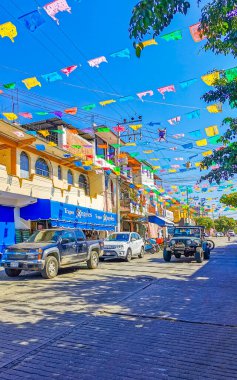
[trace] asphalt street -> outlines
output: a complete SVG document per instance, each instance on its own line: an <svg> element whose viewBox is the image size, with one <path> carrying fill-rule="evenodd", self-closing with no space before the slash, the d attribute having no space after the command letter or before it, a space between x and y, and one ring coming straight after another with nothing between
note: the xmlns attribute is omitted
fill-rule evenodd
<svg viewBox="0 0 237 380"><path fill-rule="evenodd" d="M189 259L173 260L169 263L164 262L161 254L146 254L143 259L136 259L129 263L114 261L102 262L97 270L89 270L83 265L77 268L63 269L55 279L46 280L36 273L23 273L19 278L11 279L6 277L3 270L0 271L0 379L86 379L90 380L143 379L237 379L237 241L228 243L225 238L218 238L210 260L199 264Z"/></svg>

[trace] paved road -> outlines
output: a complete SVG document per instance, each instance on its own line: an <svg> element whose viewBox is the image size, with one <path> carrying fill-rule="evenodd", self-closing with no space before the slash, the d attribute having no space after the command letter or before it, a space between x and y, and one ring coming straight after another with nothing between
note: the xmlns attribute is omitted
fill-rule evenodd
<svg viewBox="0 0 237 380"><path fill-rule="evenodd" d="M83 266L75 270L69 269L62 271L58 277L52 280L44 280L37 274L24 274L15 280L6 278L4 272L0 271L0 380L21 379L80 379L84 380L151 379L237 379L237 242L227 244L225 238L217 240L217 246L209 262L198 264L187 259L165 263L159 255L148 255L143 259L134 260L130 263L109 262L101 263L99 269L90 272Z"/></svg>

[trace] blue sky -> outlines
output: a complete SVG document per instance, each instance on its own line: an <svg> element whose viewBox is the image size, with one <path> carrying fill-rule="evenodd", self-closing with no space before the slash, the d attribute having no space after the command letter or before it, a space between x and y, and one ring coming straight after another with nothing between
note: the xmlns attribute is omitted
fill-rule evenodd
<svg viewBox="0 0 237 380"><path fill-rule="evenodd" d="M199 21L200 9L194 5L186 17L178 14L163 34L182 29L183 40L167 42L157 37L158 46L151 46L144 49L140 59L136 58L128 32L129 21L135 1L108 1L68 0L72 13L63 12L58 14L60 22L59 26L42 10L46 22L32 34L17 18L33 10L38 6L42 7L47 2L40 0L36 1L28 0L16 1L2 0L0 6L0 24L9 21L17 26L18 34L13 44L8 38L0 39L1 54L0 71L0 83L17 82L18 94L18 103L15 107L16 112L33 112L45 109L53 111L66 109L67 105L81 107L91 103L98 103L94 111L96 124L103 122L112 127L122 120L142 115L143 119L143 136L142 143L146 142L150 145L130 148L141 153L139 158L148 159L157 157L161 160L154 165L167 166L167 156L171 160L168 164L183 164L174 160L175 157L184 157L184 164L193 154L200 154L194 161L199 161L202 157L201 153L212 148L212 146L185 151L180 145L190 142L195 143L187 133L201 128L203 138L206 137L204 128L215 124L219 125L224 117L234 113L225 105L223 112L217 115L208 113L204 102L200 100L201 95L210 89L199 78L213 68L224 69L236 66L233 58L204 52L202 48L204 43L195 43L189 32L189 26ZM116 99L115 94L124 96L133 95L136 99L136 93L153 89L155 96L144 99L152 102L142 102L137 99L128 103L116 103L102 108L98 102L112 98ZM40 75L52 72L73 64L81 65L68 79L65 75L62 81L47 84ZM200 174L199 169L182 174L160 174L167 184L187 183L187 179L194 184ZM75 124L79 129L90 126L92 113L82 112L76 118L65 116L65 120ZM157 135L157 126L150 127L146 124L152 121L161 123L162 127L167 127L168 143L153 142ZM20 80L35 75L41 82L43 86L28 91ZM108 63L102 63L99 69L90 67L86 61L103 55L108 58ZM156 89L174 83L177 92L167 94L164 101ZM110 57L111 54L125 48L129 48L131 52L131 59ZM183 115L196 109L201 109L201 119L189 120ZM186 90L180 89L179 82L197 77L197 82ZM0 97L0 112L11 112L11 102ZM171 127L166 120L176 116L181 116L181 123ZM185 133L185 138L178 140L173 139L172 134ZM141 152L146 149L156 149L152 155L146 155ZM49 103L47 98L55 99L55 103ZM168 150L173 146L177 146L177 151ZM11 91L14 97L16 103L16 91ZM40 118L34 116L34 122ZM220 133L225 130L221 126ZM19 120L25 123L25 118Z"/></svg>

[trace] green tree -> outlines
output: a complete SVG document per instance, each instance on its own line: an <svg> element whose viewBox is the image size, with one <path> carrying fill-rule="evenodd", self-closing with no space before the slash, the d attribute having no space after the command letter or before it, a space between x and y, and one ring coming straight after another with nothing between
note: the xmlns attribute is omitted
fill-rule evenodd
<svg viewBox="0 0 237 380"><path fill-rule="evenodd" d="M228 230L233 229L236 227L236 222L233 218L229 218L225 216L220 216L219 218L214 221L216 230L219 232L224 232L225 234Z"/></svg>
<svg viewBox="0 0 237 380"><path fill-rule="evenodd" d="M205 5L201 10L200 27L200 33L206 37L205 41L204 50L210 50L217 54L232 54L235 58L237 55L237 19L235 12L237 8L236 3L232 0L212 0ZM136 42L142 41L146 34L150 34L153 38L161 33L171 22L174 16L178 13L186 15L191 5L191 1L177 0L168 1L164 0L142 0L134 7L129 28L130 38L136 40ZM208 169L215 164L220 167L212 170L206 175L201 177L201 180L215 181L219 184L222 179L226 180L234 176L237 171L237 142L234 141L237 130L237 118L226 118L223 122L224 125L228 125L228 130L220 140L224 145L222 149L215 150L213 154L205 158L201 164L200 169ZM214 83L214 89L206 93L203 98L207 103L218 102L223 103L228 102L232 108L237 107L237 69L233 69L232 74L221 71L221 78ZM142 49L134 42L137 56L139 57ZM202 2L197 0L197 4Z"/></svg>
<svg viewBox="0 0 237 380"><path fill-rule="evenodd" d="M234 10L236 6L233 0L213 0L204 6L201 11L201 25L200 29L207 38L204 50L211 50L218 54L220 53L237 55L236 37L237 23L237 17L230 17L230 12ZM191 1L179 0L140 0L133 9L129 28L130 38L138 42L142 41L147 34L152 36L153 38L157 36L168 26L169 26L175 15L178 13L186 15L191 5ZM197 0L197 4L202 2Z"/></svg>
<svg viewBox="0 0 237 380"><path fill-rule="evenodd" d="M203 226L208 230L211 230L209 229L214 228L214 223L212 219L208 217L200 217L202 216L195 218L195 221L196 225Z"/></svg>
<svg viewBox="0 0 237 380"><path fill-rule="evenodd" d="M230 206L237 207L237 192L233 192L232 194L223 195L220 199L220 202L228 206Z"/></svg>

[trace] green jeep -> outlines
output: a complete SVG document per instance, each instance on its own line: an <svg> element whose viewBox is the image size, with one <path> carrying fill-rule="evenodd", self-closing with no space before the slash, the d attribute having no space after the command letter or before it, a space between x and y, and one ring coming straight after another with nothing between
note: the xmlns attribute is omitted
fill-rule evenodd
<svg viewBox="0 0 237 380"><path fill-rule="evenodd" d="M200 226L188 226L186 227L175 227L173 236L171 240L165 244L163 255L164 260L168 263L171 259L172 255L179 259L182 255L186 257L193 257L200 264L204 259L207 260L210 258L210 253L214 246L214 242L210 240L205 240L205 234L204 227Z"/></svg>

